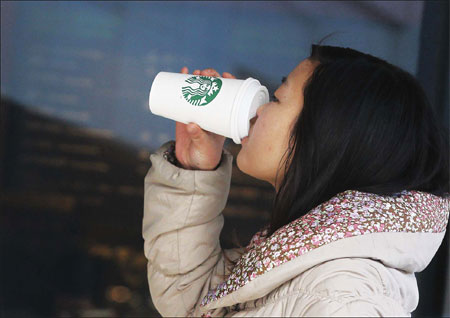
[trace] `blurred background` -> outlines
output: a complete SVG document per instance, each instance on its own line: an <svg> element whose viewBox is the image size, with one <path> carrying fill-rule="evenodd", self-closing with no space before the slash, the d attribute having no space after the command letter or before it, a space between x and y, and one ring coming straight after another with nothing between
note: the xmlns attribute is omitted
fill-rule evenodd
<svg viewBox="0 0 450 318"><path fill-rule="evenodd" d="M448 128L448 28L448 1L355 1L179 2L1 1L1 97L0 122L0 317L64 317L159 316L151 301L146 276L146 261L143 251L142 226L144 177L150 167L149 155L166 141L175 139L175 122L150 113L148 103L149 88L158 71L179 72L184 65L190 70L212 67L221 73L227 71L242 79L250 76L258 79L272 92L298 63L309 55L311 44L332 33L322 44L349 47L377 56L408 71L419 79L443 122ZM274 193L270 184L253 179L238 170L234 161L232 180L228 203L224 211L225 221L223 233L236 233L221 236L222 247L227 248L237 241L244 245L267 220ZM450 315L448 233L436 256L424 272L417 274L420 291L420 303L413 315ZM236 156L240 147L227 138L225 147Z"/></svg>

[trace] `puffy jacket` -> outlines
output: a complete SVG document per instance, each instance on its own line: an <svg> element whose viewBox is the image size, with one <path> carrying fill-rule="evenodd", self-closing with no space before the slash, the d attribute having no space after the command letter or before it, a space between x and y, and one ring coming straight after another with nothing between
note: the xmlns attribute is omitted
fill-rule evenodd
<svg viewBox="0 0 450 318"><path fill-rule="evenodd" d="M410 316L417 306L419 297L415 274L426 268L443 240L449 215L450 199L419 191L403 191L392 196L384 196L348 189L314 208L305 215L278 230L271 237L266 237L266 229L256 233L247 248L221 249L219 237L224 221L222 211L226 204L230 186L233 156L226 148L219 167L212 171L186 170L173 165L162 156L172 140L164 144L150 156L152 165L145 178L145 193L143 227L144 251L148 261L148 282L153 303L162 316L234 316Z"/></svg>

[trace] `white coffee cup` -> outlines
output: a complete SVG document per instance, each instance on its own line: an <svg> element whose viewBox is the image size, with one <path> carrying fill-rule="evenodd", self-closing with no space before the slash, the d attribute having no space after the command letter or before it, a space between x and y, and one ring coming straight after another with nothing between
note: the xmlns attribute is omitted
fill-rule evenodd
<svg viewBox="0 0 450 318"><path fill-rule="evenodd" d="M255 117L257 108L269 101L269 94L267 88L261 85L259 81L250 77L244 80L166 72L159 72L154 79L149 93L149 108L153 114L187 124L193 122L197 124L203 129L232 139L236 144L240 144L242 139L248 135L250 126L250 120Z"/></svg>

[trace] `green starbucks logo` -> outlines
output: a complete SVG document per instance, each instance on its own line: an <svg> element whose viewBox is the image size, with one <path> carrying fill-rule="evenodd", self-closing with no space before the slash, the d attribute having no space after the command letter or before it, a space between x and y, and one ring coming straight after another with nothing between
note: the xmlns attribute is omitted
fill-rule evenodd
<svg viewBox="0 0 450 318"><path fill-rule="evenodd" d="M193 76L184 81L189 84L186 86L182 86L182 93L187 102L195 106L204 106L210 103L218 94L220 90L222 85L222 81L218 78L214 78L205 76Z"/></svg>

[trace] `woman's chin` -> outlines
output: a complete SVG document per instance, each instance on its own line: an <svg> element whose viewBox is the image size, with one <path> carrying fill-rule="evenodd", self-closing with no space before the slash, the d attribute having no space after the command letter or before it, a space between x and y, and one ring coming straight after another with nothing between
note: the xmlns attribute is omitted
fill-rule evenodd
<svg viewBox="0 0 450 318"><path fill-rule="evenodd" d="M236 157L236 165L239 170L244 173L247 174L247 165L245 161L245 149L244 151L242 147L241 148Z"/></svg>
<svg viewBox="0 0 450 318"><path fill-rule="evenodd" d="M237 155L236 160L236 165L239 170L243 173L251 177L254 177L252 173L253 172L251 168L252 167L251 163L248 162L248 158L246 157L246 153L245 149L242 149L241 147L241 149Z"/></svg>

